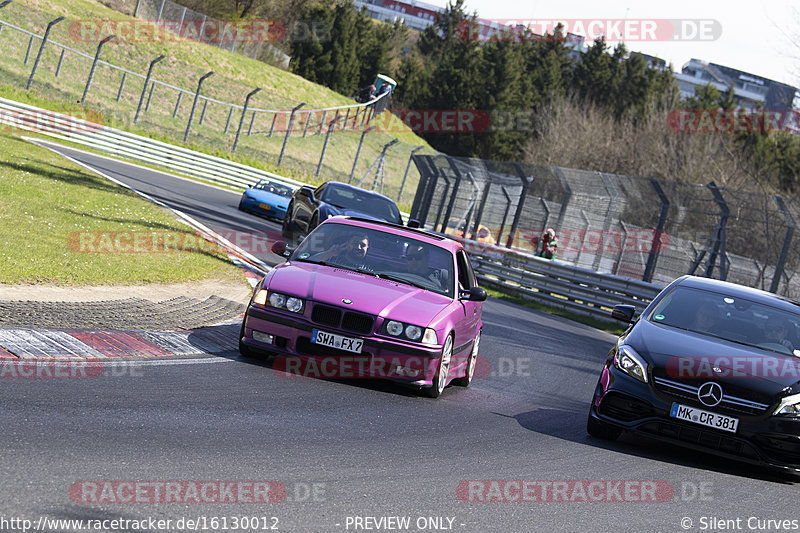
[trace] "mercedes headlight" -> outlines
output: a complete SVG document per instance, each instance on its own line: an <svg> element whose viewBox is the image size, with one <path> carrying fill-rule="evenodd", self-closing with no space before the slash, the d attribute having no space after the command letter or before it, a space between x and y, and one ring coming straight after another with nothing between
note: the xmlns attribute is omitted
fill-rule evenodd
<svg viewBox="0 0 800 533"><path fill-rule="evenodd" d="M630 376L644 383L647 383L647 377L646 364L639 354L629 346L623 345L618 347L618 350L614 357L614 366Z"/></svg>
<svg viewBox="0 0 800 533"><path fill-rule="evenodd" d="M800 417L800 394L796 394L783 398L773 414L777 416Z"/></svg>

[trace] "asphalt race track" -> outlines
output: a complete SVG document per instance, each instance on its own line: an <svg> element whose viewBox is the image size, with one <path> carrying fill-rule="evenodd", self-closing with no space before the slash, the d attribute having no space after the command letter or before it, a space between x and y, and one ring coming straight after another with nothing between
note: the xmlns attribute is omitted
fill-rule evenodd
<svg viewBox="0 0 800 533"><path fill-rule="evenodd" d="M147 361L119 367L94 379L2 379L0 531L22 531L9 520L67 519L101 521L122 520L120 531L357 531L647 531L800 530L799 491L793 480L755 468L629 435L611 444L587 437L585 426L589 400L613 336L560 318L491 299L485 304L480 366L471 388L449 387L438 401L420 397L397 384L371 381L288 378L273 370L268 361L240 359L238 352ZM187 214L216 231L279 232L279 225L236 210L240 195L65 148L62 152ZM242 517L252 517L258 527L232 528ZM259 257L274 265L276 256Z"/></svg>

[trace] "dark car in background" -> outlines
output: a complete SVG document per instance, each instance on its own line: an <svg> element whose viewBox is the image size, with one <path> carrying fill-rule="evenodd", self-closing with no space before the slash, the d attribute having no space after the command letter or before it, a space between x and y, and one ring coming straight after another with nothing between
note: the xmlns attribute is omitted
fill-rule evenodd
<svg viewBox="0 0 800 533"><path fill-rule="evenodd" d="M290 200L295 190L293 187L273 180L263 179L245 190L240 200L239 209L279 220L283 220Z"/></svg>
<svg viewBox="0 0 800 533"><path fill-rule="evenodd" d="M632 323L610 351L595 390L587 423L588 433L595 437L614 440L625 430L648 435L659 440L737 460L768 466L797 474L800 470L800 308L797 303L771 293L711 279L684 276L671 283L647 307L638 319L634 319L634 307L626 305L615 306L611 316Z"/></svg>
<svg viewBox="0 0 800 533"><path fill-rule="evenodd" d="M377 220L402 225L402 219L399 209L394 201L383 195L340 182L331 181L322 184L316 188L304 186L295 191L288 206L282 232L285 239L291 241L302 239L322 222L332 216L341 215Z"/></svg>

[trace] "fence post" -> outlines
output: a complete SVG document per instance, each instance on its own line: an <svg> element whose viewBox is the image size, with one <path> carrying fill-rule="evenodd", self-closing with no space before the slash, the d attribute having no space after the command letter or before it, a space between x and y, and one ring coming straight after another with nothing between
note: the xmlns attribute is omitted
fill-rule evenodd
<svg viewBox="0 0 800 533"><path fill-rule="evenodd" d="M55 75L55 77L59 77L62 65L65 52L65 48L62 48L59 58L59 59Z"/></svg>
<svg viewBox="0 0 800 533"><path fill-rule="evenodd" d="M484 189L480 200L472 230L470 234L470 239L476 240L476 236L479 232L479 227L483 217L483 214L490 190L491 184L491 180L487 180L484 185ZM466 226L465 229L465 237L466 235ZM480 235L477 236L480 238Z"/></svg>
<svg viewBox="0 0 800 533"><path fill-rule="evenodd" d="M769 292L777 293L779 285L780 279L783 275L788 254L789 254L791 243L796 225L795 221L785 204L783 198L779 196L775 196L775 200L781 212L786 220L788 226L778 260L776 264L775 270L770 287Z"/></svg>
<svg viewBox="0 0 800 533"><path fill-rule="evenodd" d="M199 38L202 39L203 34L205 25L207 19L207 15L203 15L203 18L200 29L198 33Z"/></svg>
<svg viewBox="0 0 800 533"><path fill-rule="evenodd" d="M159 22L161 18L163 11L163 10L165 3L166 0L162 0L161 4L156 20L156 22Z"/></svg>
<svg viewBox="0 0 800 533"><path fill-rule="evenodd" d="M80 102L83 105L91 85L96 68L103 45L110 40L115 39L115 35L109 35L103 39L99 42L89 75L84 91L83 95Z"/></svg>
<svg viewBox="0 0 800 533"><path fill-rule="evenodd" d="M303 102L293 108L290 115L286 133L284 139L279 157L277 164L280 167L282 163L289 136L290 136L293 125L295 113L303 106L306 104Z"/></svg>
<svg viewBox="0 0 800 533"><path fill-rule="evenodd" d="M254 110L251 114L251 118L248 129L247 136L251 136L252 130L254 123L256 113Z"/></svg>
<svg viewBox="0 0 800 533"><path fill-rule="evenodd" d="M501 238L504 231L511 205L512 205L512 200L505 186L501 186L501 190L506 198L507 203L504 212L500 228L495 244L497 246L501 246Z"/></svg>
<svg viewBox="0 0 800 533"><path fill-rule="evenodd" d="M11 0L6 0L2 2L0 2L0 9L4 8L5 7L13 1ZM1 23L0 25L0 34L1 34L3 29L3 25Z"/></svg>
<svg viewBox="0 0 800 533"><path fill-rule="evenodd" d="M199 99L200 94L203 82L208 78L214 74L214 71L210 71L199 79L197 88L193 102L188 121L186 130L184 136L183 142L186 143L187 142L193 118L194 113L196 109L196 105Z"/></svg>
<svg viewBox="0 0 800 533"><path fill-rule="evenodd" d="M648 282L652 282L657 260L661 249L661 238L663 234L663 230L667 219L670 204L669 200L658 182L654 177L649 179L654 188L661 202L661 209L655 232L646 264L642 280Z"/></svg>
<svg viewBox="0 0 800 533"><path fill-rule="evenodd" d="M312 114L312 111L309 111L307 117L303 133L303 138L305 138L306 137L311 118Z"/></svg>
<svg viewBox="0 0 800 533"><path fill-rule="evenodd" d="M401 184L401 186L398 195L397 201L400 202L406 182L407 178L410 168L413 156L415 152L425 147L421 145L411 150L408 161ZM375 126L370 127L374 128Z"/></svg>
<svg viewBox="0 0 800 533"><path fill-rule="evenodd" d="M35 36L31 35L29 41L28 45L24 62L25 65L27 65L29 61L30 55L32 49L34 37Z"/></svg>
<svg viewBox="0 0 800 533"><path fill-rule="evenodd" d="M26 90L30 90L31 85L33 81L34 77L42 56L44 49L49 37L49 34L53 26L58 23L65 19L65 17L61 16L49 22L47 26L40 46L31 72L26 86Z"/></svg>
<svg viewBox="0 0 800 533"><path fill-rule="evenodd" d="M134 119L134 124L137 122L140 114L148 84L150 80L155 64L162 60L167 56L163 55L160 55L152 61L150 63L140 98L137 109ZM177 112L177 106L174 114L173 112L173 118ZM180 102L180 96L179 99ZM148 102L149 105L149 99Z"/></svg>
<svg viewBox="0 0 800 533"><path fill-rule="evenodd" d="M462 178L460 173L452 157L447 157L448 163L454 173L456 179L445 214L442 220L441 225L440 232L445 233L447 223L451 217ZM444 204L445 195L442 198L442 206Z"/></svg>
<svg viewBox="0 0 800 533"><path fill-rule="evenodd" d="M232 149L232 152L235 152L237 147L246 114L250 99L256 94L261 91L261 88L257 88L247 94L244 104L237 131Z"/></svg>
<svg viewBox="0 0 800 533"><path fill-rule="evenodd" d="M148 112L149 110L150 105L152 96L154 92L155 86L155 82L150 83L150 92L149 90L147 101L145 105L145 112Z"/></svg>
<svg viewBox="0 0 800 533"><path fill-rule="evenodd" d="M118 92L116 99L116 102L119 103L124 87L126 80L127 72L123 72L123 74L122 78Z"/></svg>
<svg viewBox="0 0 800 533"><path fill-rule="evenodd" d="M133 16L134 18L138 16L138 12L140 5L141 0L136 0L136 4L134 9Z"/></svg>
<svg viewBox="0 0 800 533"><path fill-rule="evenodd" d="M275 124L277 117L278 113L273 114L273 118L268 136L269 137L271 138L273 135Z"/></svg>
<svg viewBox="0 0 800 533"><path fill-rule="evenodd" d="M229 112L224 130L224 134L227 134L232 116L233 111L233 107L230 107Z"/></svg>
<svg viewBox="0 0 800 533"><path fill-rule="evenodd" d="M342 124L342 131L345 131L347 128L347 124L349 117L350 112L350 108L348 106L347 111L345 117Z"/></svg>
<svg viewBox="0 0 800 533"><path fill-rule="evenodd" d="M319 128L317 134L321 134L323 126L325 122L327 111L323 111L323 114L319 124Z"/></svg>
<svg viewBox="0 0 800 533"><path fill-rule="evenodd" d="M200 118L198 124L198 125L202 125L204 121L205 114L207 109L208 101L207 99L204 99L204 103Z"/></svg>
<svg viewBox="0 0 800 533"><path fill-rule="evenodd" d="M364 139L366 134L376 128L371 127L362 132L356 154L354 160L351 172L349 177L348 184L352 182L362 147Z"/></svg>
<svg viewBox="0 0 800 533"><path fill-rule="evenodd" d="M530 183L527 176L526 177L519 164L515 163L513 166L518 173L523 185L522 193L518 202L511 228L508 235L506 247L511 247L515 238L525 201Z"/></svg>
<svg viewBox="0 0 800 533"><path fill-rule="evenodd" d="M183 92L179 90L178 96L172 117L175 118L177 115L182 98Z"/></svg>
<svg viewBox="0 0 800 533"><path fill-rule="evenodd" d="M327 131L317 168L314 175L318 177L321 169L331 133L334 128L338 118L338 116L331 120L329 125Z"/></svg>
<svg viewBox="0 0 800 533"><path fill-rule="evenodd" d="M436 226L442 219L442 213L444 209L445 203L446 198L449 193L451 185L450 180L443 171L440 176L445 182L445 188L442 194L440 203L438 208L433 226L434 231L436 231ZM448 217L444 217L446 218L441 222L441 231L443 234L446 227L446 222ZM456 185L455 192L457 192L458 186L457 188L458 182L457 180ZM431 200L432 200L432 195L430 196Z"/></svg>

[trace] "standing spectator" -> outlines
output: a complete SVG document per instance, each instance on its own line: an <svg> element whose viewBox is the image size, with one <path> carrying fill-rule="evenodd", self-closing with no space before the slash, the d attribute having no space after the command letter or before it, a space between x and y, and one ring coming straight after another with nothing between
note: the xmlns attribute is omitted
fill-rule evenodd
<svg viewBox="0 0 800 533"><path fill-rule="evenodd" d="M548 228L542 235L539 240L535 254L537 256L552 260L556 258L557 254L558 241L555 232L552 228Z"/></svg>
<svg viewBox="0 0 800 533"><path fill-rule="evenodd" d="M383 81L385 82L381 85L376 94L376 98L380 98L383 95L391 92L392 88L390 83Z"/></svg>

